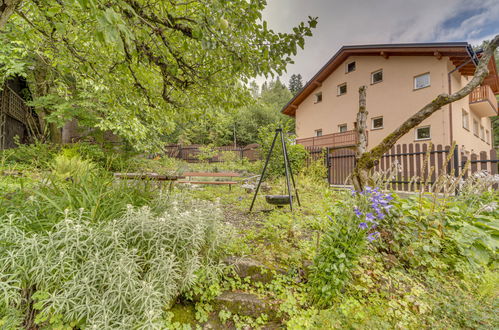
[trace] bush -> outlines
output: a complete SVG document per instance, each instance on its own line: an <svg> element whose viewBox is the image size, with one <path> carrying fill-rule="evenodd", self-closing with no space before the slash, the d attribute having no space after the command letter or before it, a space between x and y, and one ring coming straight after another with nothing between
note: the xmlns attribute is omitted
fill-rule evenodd
<svg viewBox="0 0 499 330"><path fill-rule="evenodd" d="M211 269L218 249L219 235L218 224L221 214L217 206L206 202L176 197L165 212L157 216L148 208L129 208L123 217L103 224L95 224L88 221L83 213L70 213L49 232L45 234L30 235L19 229L17 225L24 220L18 217L3 218L0 222L0 269L1 289L5 291L4 299L0 300L0 315L9 315L2 321L15 322L15 313L18 321L21 314L28 315L32 312L36 313L34 324L24 323L25 327L50 325L57 328L65 325L81 328L151 328L164 327L164 307L173 302L178 295L191 287L196 281L198 272ZM21 327L20 323L8 323L7 328Z"/></svg>
<svg viewBox="0 0 499 330"><path fill-rule="evenodd" d="M288 157L292 170L295 175L304 167L306 158L309 156L304 146L293 144L295 138L284 133L286 145L288 153ZM282 144L279 135L274 146L273 153L269 161L266 172L269 177L273 178L285 175L285 171L284 158L282 150ZM262 148L261 153L265 160L270 149L275 135L276 125L270 125L262 128L259 132L259 142ZM289 128L284 126L283 132L288 132Z"/></svg>
<svg viewBox="0 0 499 330"><path fill-rule="evenodd" d="M140 206L146 205L154 199L156 195L151 182L138 182L116 181L111 174L87 161L77 157L68 158L63 156L57 156L54 162L50 165L52 172L46 174L44 179L34 187L21 190L11 194L6 198L0 198L0 216L11 214L25 218L23 224L26 229L38 231L48 230L68 212L75 212L82 209L88 221L93 222L106 222L122 216L126 210L127 205ZM23 204L23 208L18 207Z"/></svg>
<svg viewBox="0 0 499 330"><path fill-rule="evenodd" d="M54 145L40 142L36 141L35 143L27 145L23 144L18 144L17 148L2 150L0 153L4 158L6 163L14 163L23 164L31 166L38 168L44 168L51 163L54 158L59 151L59 146Z"/></svg>

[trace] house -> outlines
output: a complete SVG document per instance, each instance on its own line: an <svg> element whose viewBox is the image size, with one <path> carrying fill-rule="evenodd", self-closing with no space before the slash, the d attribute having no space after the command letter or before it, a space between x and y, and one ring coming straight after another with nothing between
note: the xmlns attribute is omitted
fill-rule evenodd
<svg viewBox="0 0 499 330"><path fill-rule="evenodd" d="M355 146L357 137L355 130L359 96L358 90L361 85L367 85L368 135L368 147L372 148L413 114L441 93L455 92L468 83L473 75L481 53L476 51L466 42L451 42L449 43L399 44L349 46L342 47L283 109L282 113L296 118L297 143L307 146L317 146L335 148ZM499 94L499 79L494 57L489 64L490 73L481 86L476 89L467 97L444 107L400 139L398 143L428 143L449 145L455 140L462 150L477 152L491 149L493 138L490 117L498 115L498 106L495 94Z"/></svg>

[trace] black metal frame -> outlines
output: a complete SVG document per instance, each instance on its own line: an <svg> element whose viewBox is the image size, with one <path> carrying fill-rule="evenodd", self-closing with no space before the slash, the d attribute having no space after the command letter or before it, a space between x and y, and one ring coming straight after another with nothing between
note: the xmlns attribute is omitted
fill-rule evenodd
<svg viewBox="0 0 499 330"><path fill-rule="evenodd" d="M290 210L293 211L293 198L291 188L291 184L292 182L293 187L296 197L298 205L301 206L298 193L295 182L291 167L289 161L284 135L282 128L275 129L275 135L270 149L267 155L265 164L252 201L249 212L251 212L253 208L255 201L261 185L263 181L268 164L271 156L274 149L275 145L278 135L282 136L281 137L281 141L284 159L285 170L286 176L286 184L288 192ZM291 183L290 179L291 178Z"/></svg>

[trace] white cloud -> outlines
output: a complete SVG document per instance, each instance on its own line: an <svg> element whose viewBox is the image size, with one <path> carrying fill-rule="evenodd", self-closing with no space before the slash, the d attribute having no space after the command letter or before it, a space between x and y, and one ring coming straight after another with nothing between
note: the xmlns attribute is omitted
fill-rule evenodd
<svg viewBox="0 0 499 330"><path fill-rule="evenodd" d="M335 0L269 0L264 16L271 27L277 31L286 32L299 22L306 20L308 16L319 16L319 23L313 37L306 40L305 50L300 51L295 60L295 64L288 67L288 74L282 80L286 82L292 73L301 73L305 80L309 79L342 45L411 42L454 41L467 41L476 44L499 32L499 1L495 0L378 0L375 1L355 0L344 1ZM455 20L460 17L461 21Z"/></svg>

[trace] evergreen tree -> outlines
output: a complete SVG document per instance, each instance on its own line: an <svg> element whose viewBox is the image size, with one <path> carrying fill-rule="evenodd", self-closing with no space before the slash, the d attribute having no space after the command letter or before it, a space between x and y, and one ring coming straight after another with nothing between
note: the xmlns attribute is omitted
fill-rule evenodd
<svg viewBox="0 0 499 330"><path fill-rule="evenodd" d="M289 89L293 95L296 95L303 87L302 78L301 74L293 74L290 79L289 84Z"/></svg>

